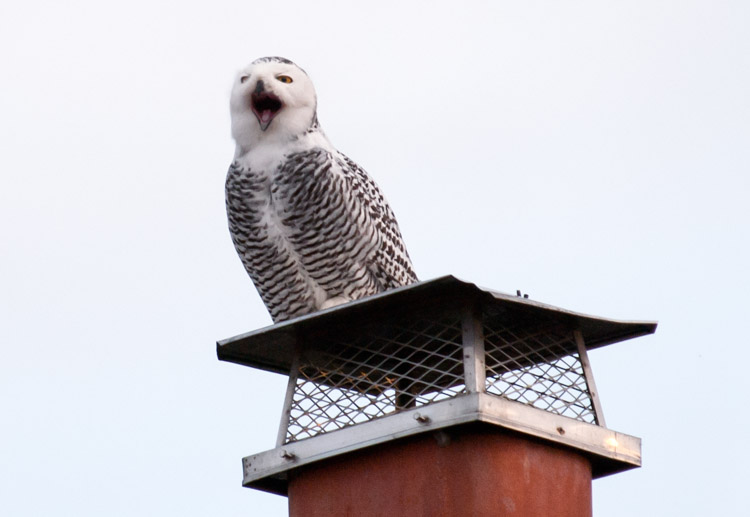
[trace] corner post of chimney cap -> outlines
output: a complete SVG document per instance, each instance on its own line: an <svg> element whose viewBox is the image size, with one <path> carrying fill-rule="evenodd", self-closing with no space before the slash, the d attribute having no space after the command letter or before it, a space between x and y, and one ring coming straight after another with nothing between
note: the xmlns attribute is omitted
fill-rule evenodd
<svg viewBox="0 0 750 517"><path fill-rule="evenodd" d="M480 306L475 300L471 300L462 311L462 335L463 357L465 386L468 393L484 393L486 380L485 359L485 349L483 325L482 311Z"/></svg>
<svg viewBox="0 0 750 517"><path fill-rule="evenodd" d="M286 394L285 395L276 443L277 448L283 446L286 442L287 435L289 430L289 425L292 408L291 408L296 388L299 375L300 363L300 347L295 345L295 352L291 364L287 386Z"/></svg>
<svg viewBox="0 0 750 517"><path fill-rule="evenodd" d="M594 412L596 417L596 423L602 427L606 427L605 420L601 403L594 379L593 372L591 368L583 335L580 330L575 330L574 334L580 362L583 370L584 377L586 382Z"/></svg>

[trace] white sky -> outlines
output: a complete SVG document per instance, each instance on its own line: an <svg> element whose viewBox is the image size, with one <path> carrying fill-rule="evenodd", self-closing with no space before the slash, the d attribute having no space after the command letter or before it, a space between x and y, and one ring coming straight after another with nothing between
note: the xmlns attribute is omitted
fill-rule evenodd
<svg viewBox="0 0 750 517"><path fill-rule="evenodd" d="M307 70L317 85L320 121L333 143L375 176L392 204L421 279L449 274L509 293L519 288L537 300L605 317L660 320L656 335L598 350L591 357L609 427L643 438L644 468L593 482L595 515L741 515L747 506L747 396L750 185L750 5L745 1L681 1L462 2L376 2L363 9L352 2L31 2L0 6L0 417L0 512L4 515L118 516L147 515L286 515L286 499L242 488L240 458L273 447L286 378L216 361L214 341L270 324L270 319L235 254L226 227L223 199L224 177L234 149L229 133L228 92L236 69L263 55L285 55Z"/></svg>

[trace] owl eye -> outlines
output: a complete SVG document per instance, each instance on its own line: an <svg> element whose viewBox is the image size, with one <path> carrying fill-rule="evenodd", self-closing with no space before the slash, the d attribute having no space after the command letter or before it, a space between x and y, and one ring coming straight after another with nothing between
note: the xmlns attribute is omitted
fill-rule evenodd
<svg viewBox="0 0 750 517"><path fill-rule="evenodd" d="M276 79L286 84L292 83L293 81L291 77L284 75L280 75L276 77Z"/></svg>
<svg viewBox="0 0 750 517"><path fill-rule="evenodd" d="M249 78L248 74L240 77L240 81L241 83L245 83Z"/></svg>

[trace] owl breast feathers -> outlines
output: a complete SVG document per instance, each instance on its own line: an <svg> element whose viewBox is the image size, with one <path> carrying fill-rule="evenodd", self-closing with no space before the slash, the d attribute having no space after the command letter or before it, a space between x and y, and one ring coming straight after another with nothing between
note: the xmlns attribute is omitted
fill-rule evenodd
<svg viewBox="0 0 750 517"><path fill-rule="evenodd" d="M291 62L282 58L261 58L242 70L235 81L231 99L232 131L237 147L226 181L226 202L230 233L241 260L275 322L279 322L418 281L393 213L378 187L364 170L333 147L319 126L317 119L315 91L307 74Z"/></svg>

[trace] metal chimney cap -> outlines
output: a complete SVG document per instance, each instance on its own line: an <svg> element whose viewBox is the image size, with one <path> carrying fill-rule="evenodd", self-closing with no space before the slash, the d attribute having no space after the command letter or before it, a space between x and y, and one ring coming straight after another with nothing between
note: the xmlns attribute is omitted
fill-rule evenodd
<svg viewBox="0 0 750 517"><path fill-rule="evenodd" d="M457 308L474 305L485 311L507 314L509 318L541 318L579 329L589 350L610 344L654 333L658 323L650 321L623 321L582 314L542 303L520 296L491 291L449 275L399 288L223 340L217 342L218 359L286 375L291 368L295 346L305 346L309 335L334 333L337 329L371 323L376 320L391 315L403 316L430 307Z"/></svg>

